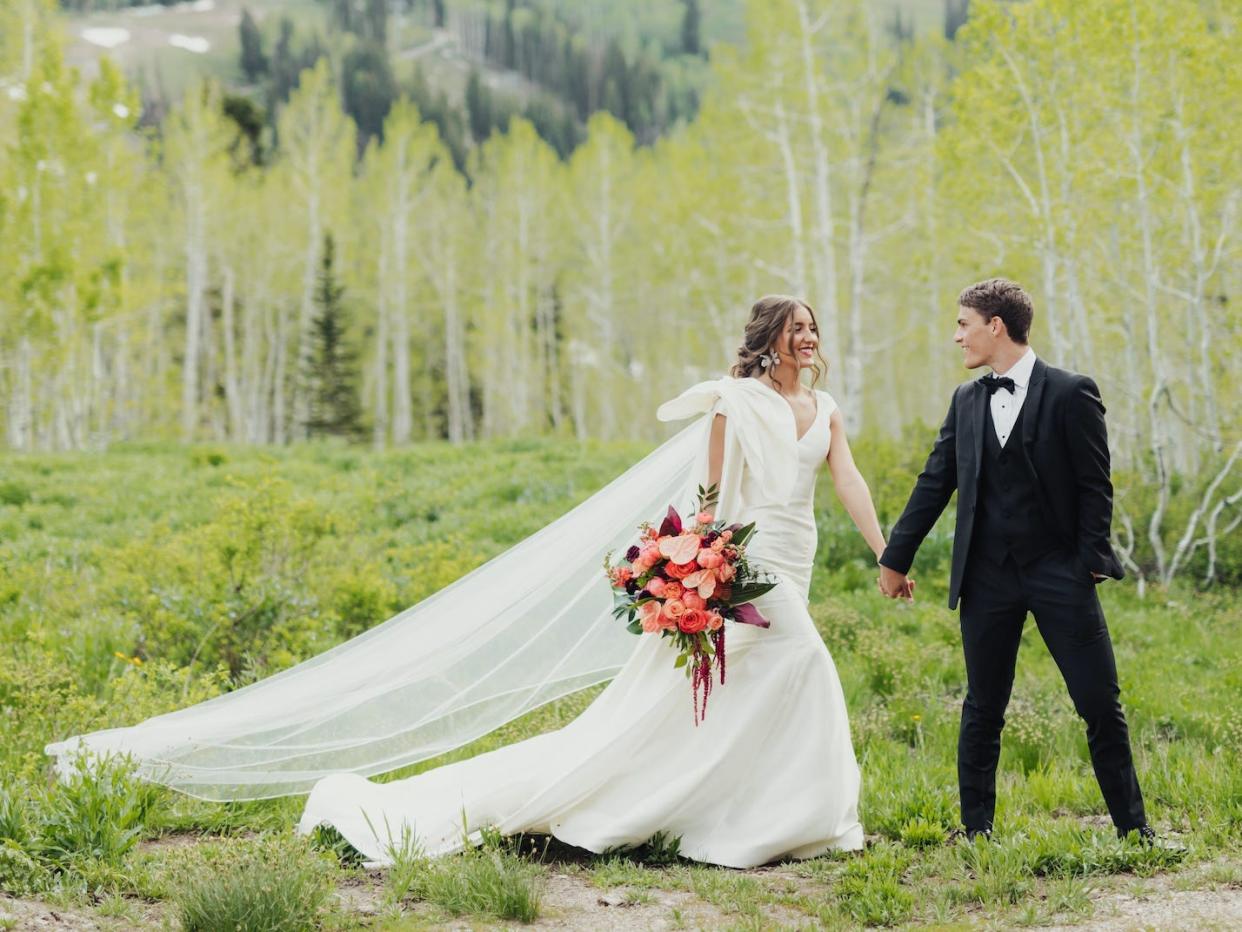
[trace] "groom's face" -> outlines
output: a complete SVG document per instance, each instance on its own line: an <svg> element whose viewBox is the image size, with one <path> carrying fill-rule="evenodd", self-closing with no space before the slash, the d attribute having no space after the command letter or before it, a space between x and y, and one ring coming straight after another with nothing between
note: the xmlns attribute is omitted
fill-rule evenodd
<svg viewBox="0 0 1242 932"><path fill-rule="evenodd" d="M957 329L953 339L963 350L965 368L972 369L987 364L992 357L997 339L996 327L994 321L985 321L984 317L975 309L964 306L958 306Z"/></svg>

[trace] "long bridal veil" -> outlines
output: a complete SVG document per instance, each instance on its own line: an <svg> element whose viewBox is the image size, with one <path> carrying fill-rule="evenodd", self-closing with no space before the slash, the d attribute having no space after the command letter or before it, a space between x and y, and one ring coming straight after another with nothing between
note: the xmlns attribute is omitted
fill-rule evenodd
<svg viewBox="0 0 1242 932"><path fill-rule="evenodd" d="M248 800L307 792L319 778L340 771L372 776L432 757L462 745L551 700L613 677L638 643L611 616L611 593L601 573L603 554L629 545L641 520L657 520L671 503L685 508L705 474L710 416L692 423L570 512L449 586L355 638L276 675L220 697L130 726L73 737L46 747L64 774L73 756L81 751L130 754L142 777L206 800ZM772 482L788 481L781 443L790 436L789 407L771 391L728 378L699 384L660 408L659 418L673 420L722 408L730 396L746 403L731 405L720 513L735 499L742 456L755 465L767 454Z"/></svg>

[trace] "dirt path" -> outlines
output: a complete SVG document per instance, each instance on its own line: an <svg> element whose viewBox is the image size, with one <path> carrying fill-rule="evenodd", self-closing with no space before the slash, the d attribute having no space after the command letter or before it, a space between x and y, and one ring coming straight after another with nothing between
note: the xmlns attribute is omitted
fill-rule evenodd
<svg viewBox="0 0 1242 932"><path fill-rule="evenodd" d="M1231 879L1211 889L1188 890L1180 888L1196 883L1211 884L1210 867L1191 876L1180 872L1143 880L1131 877L1116 878L1122 888L1107 883L1092 895L1093 915L1082 923L1049 927L1054 932L1136 932L1140 930L1242 930L1242 883ZM604 930L716 929L737 923L741 917L724 913L686 890L598 889L584 873L552 870L548 875L541 919L530 928L591 931ZM173 925L171 910L165 905L127 901L111 915L106 902L100 909L62 908L37 901L0 897L0 929L98 930L159 929ZM336 892L342 906L364 929L387 914L382 897L383 875L374 871L344 883ZM810 927L814 920L804 915L769 907L763 913L772 924L791 927ZM441 926L463 932L490 926L476 919L461 918ZM779 868L746 873L771 879ZM412 911L415 916L429 912L420 908ZM976 921L990 922L981 914Z"/></svg>

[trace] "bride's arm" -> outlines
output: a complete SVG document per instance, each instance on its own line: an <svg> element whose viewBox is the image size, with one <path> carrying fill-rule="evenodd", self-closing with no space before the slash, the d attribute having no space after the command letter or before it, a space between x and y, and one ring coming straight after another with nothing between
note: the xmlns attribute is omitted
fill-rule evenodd
<svg viewBox="0 0 1242 932"><path fill-rule="evenodd" d="M831 441L827 458L836 494L867 543L878 558L885 548L885 542L868 486L855 464L848 442L841 412L838 408L830 415Z"/></svg>

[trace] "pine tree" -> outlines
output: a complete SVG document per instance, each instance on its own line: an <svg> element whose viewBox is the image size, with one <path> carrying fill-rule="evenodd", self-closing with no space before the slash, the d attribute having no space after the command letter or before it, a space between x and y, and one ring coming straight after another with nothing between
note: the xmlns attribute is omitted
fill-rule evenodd
<svg viewBox="0 0 1242 932"><path fill-rule="evenodd" d="M697 0L684 0L685 9L683 15L681 30L682 52L688 55L700 55L702 51L700 30L701 24L701 13Z"/></svg>
<svg viewBox="0 0 1242 932"><path fill-rule="evenodd" d="M494 127L494 110L491 90L482 82L478 69L471 69L465 93L465 99L471 133L475 142L480 143L486 140Z"/></svg>
<svg viewBox="0 0 1242 932"><path fill-rule="evenodd" d="M268 72L268 61L262 46L262 36L256 23L248 9L244 9L239 25L240 49L240 65L248 81L253 82Z"/></svg>
<svg viewBox="0 0 1242 932"><path fill-rule="evenodd" d="M945 37L951 40L955 38L958 31L966 22L969 17L970 0L945 0L943 29Z"/></svg>
<svg viewBox="0 0 1242 932"><path fill-rule="evenodd" d="M398 95L398 89L386 48L378 42L363 42L356 45L345 55L342 65L342 93L344 110L354 120L359 132L358 146L361 152L369 139L376 136L382 138L383 123Z"/></svg>
<svg viewBox="0 0 1242 932"><path fill-rule="evenodd" d="M343 299L345 287L337 282L335 267L335 245L331 232L325 235L321 265L314 297L317 312L312 322L313 345L310 370L305 377L310 390L309 417L306 426L306 436L340 436L352 441L360 441L365 435L359 392L359 372L356 352L348 345L346 334L347 319Z"/></svg>
<svg viewBox="0 0 1242 932"><path fill-rule="evenodd" d="M382 46L387 44L387 21L388 15L387 0L366 0L364 13L363 24L364 37Z"/></svg>

